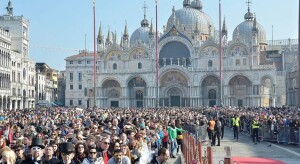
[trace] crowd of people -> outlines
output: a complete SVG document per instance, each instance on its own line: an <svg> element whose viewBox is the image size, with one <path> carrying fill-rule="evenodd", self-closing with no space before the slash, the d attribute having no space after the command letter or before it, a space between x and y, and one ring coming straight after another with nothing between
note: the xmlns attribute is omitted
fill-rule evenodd
<svg viewBox="0 0 300 164"><path fill-rule="evenodd" d="M218 110L213 109L210 113L211 118L215 117L215 119L210 120L208 123L208 135L212 142L213 147L214 146L217 138L218 142L217 146L219 146L220 140L219 138L223 139L224 131L224 126L232 128L233 132L234 140L239 140L239 133L242 132L249 134L252 138L254 144L256 144L262 140L260 137L270 137L277 138L277 134L280 132L282 133L286 133L288 128L289 135L285 134L280 134L282 135L286 135L286 140L292 143L300 144L299 140L300 116L300 108L282 107L245 107L241 108L231 107L227 107L225 108L218 108ZM268 131L264 136L259 136L259 129ZM279 131L281 127L284 131ZM271 139L269 138L263 138L266 139Z"/></svg>
<svg viewBox="0 0 300 164"><path fill-rule="evenodd" d="M208 136L213 146L220 146L222 140L224 136L224 126L233 127L235 139L238 139L238 132L244 129L258 127L263 124L276 124L286 126L299 127L299 121L300 115L298 109L286 108L242 108L226 107L220 108L216 107L212 108L190 108L186 107L180 108L175 107L138 109L133 108L99 109L88 109L72 108L55 107L30 110L28 109L20 110L0 111L0 153L1 163L14 164L29 164L33 163L52 164L131 164L156 163L161 164L166 162L169 158L175 158L182 151L184 126L201 126L207 128ZM258 139L253 136L253 142Z"/></svg>
<svg viewBox="0 0 300 164"><path fill-rule="evenodd" d="M123 163L121 164L141 163L165 163L169 158L176 158L177 153L182 146L183 132L182 125L187 122L192 121L195 115L192 112L186 116L184 109L107 109L105 110L101 109L45 108L44 109L0 111L0 147L1 163L15 164L27 164L34 163L53 164L57 163L72 164L91 164L95 163L106 164Z"/></svg>

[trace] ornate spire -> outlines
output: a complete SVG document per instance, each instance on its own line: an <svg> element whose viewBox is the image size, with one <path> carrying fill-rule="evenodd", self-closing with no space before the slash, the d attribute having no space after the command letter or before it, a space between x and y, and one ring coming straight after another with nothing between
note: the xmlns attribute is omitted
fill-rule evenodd
<svg viewBox="0 0 300 164"><path fill-rule="evenodd" d="M98 35L98 40L101 41L99 40L103 41L102 27L102 26L101 22L100 25Z"/></svg>
<svg viewBox="0 0 300 164"><path fill-rule="evenodd" d="M145 0L144 3L144 7L143 5L144 13L144 18L141 22L141 26L144 27L149 27L149 23L147 19L146 20L146 16L147 6Z"/></svg>
<svg viewBox="0 0 300 164"><path fill-rule="evenodd" d="M121 33L122 38L121 36L120 45L120 47L123 47L123 37Z"/></svg>
<svg viewBox="0 0 300 164"><path fill-rule="evenodd" d="M8 4L6 8L7 11L7 15L12 16L13 16L13 9L11 1L9 0Z"/></svg>
<svg viewBox="0 0 300 164"><path fill-rule="evenodd" d="M112 43L112 39L110 29L109 27L108 32L105 44L108 45L110 45Z"/></svg>
<svg viewBox="0 0 300 164"><path fill-rule="evenodd" d="M149 34L150 36L154 36L155 32L154 31L152 20L151 18L151 22Z"/></svg>
<svg viewBox="0 0 300 164"><path fill-rule="evenodd" d="M227 37L228 32L226 24L225 17L224 17L222 29L222 36L226 35L225 36Z"/></svg>
<svg viewBox="0 0 300 164"><path fill-rule="evenodd" d="M129 37L128 29L127 25L127 21L125 21L125 27L123 37L124 39Z"/></svg>
<svg viewBox="0 0 300 164"><path fill-rule="evenodd" d="M114 44L117 44L118 42L117 36L117 32L115 30L114 36L113 40L114 38Z"/></svg>
<svg viewBox="0 0 300 164"><path fill-rule="evenodd" d="M176 17L176 13L175 6L173 6L172 11L172 23L173 25L177 25Z"/></svg>
<svg viewBox="0 0 300 164"><path fill-rule="evenodd" d="M248 12L245 14L244 19L247 20L253 20L253 15L250 11L250 5L252 4L252 0L247 0L246 3L248 7Z"/></svg>
<svg viewBox="0 0 300 164"><path fill-rule="evenodd" d="M257 23L256 18L256 16L254 16L254 19L252 31L257 33L258 31Z"/></svg>

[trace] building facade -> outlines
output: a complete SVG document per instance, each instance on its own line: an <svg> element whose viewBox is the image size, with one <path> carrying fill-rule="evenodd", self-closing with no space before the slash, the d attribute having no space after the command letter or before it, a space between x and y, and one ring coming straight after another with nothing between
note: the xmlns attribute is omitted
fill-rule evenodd
<svg viewBox="0 0 300 164"><path fill-rule="evenodd" d="M14 109L33 108L35 104L35 62L30 59L28 55L29 39L28 37L29 21L22 16L13 16L13 8L11 3L9 0L7 8L7 13L0 17L0 25L1 29L8 33L7 38L10 43L6 47L6 53L10 54L9 64L10 71L9 69L10 75L5 77L6 83L6 88L9 84L10 96L2 96L2 102L5 105L2 107L0 106L1 109ZM2 40L1 43L6 42Z"/></svg>
<svg viewBox="0 0 300 164"><path fill-rule="evenodd" d="M11 94L10 85L11 77L11 54L10 50L11 42L11 38L10 33L0 28L0 109L9 109L10 107L10 100Z"/></svg>
<svg viewBox="0 0 300 164"><path fill-rule="evenodd" d="M244 16L244 21L236 26L232 35L232 40L228 41L228 34L225 19L221 31L216 31L212 19L203 10L203 6L201 0L184 0L182 8L177 10L173 7L171 14L162 33L159 33L158 44L158 77L156 77L156 55L155 38L156 34L152 23L147 20L145 12L139 28L130 35L126 24L119 44L116 33L108 31L105 39L100 25L97 40L97 71L96 86L94 86L92 60L92 54L81 53L66 58L66 106L76 106L91 107L95 106L103 108L118 107L140 107L173 106L192 107L222 105L227 106L280 106L286 104L286 74L284 70L279 70L274 63L262 62L261 53L268 50L270 46L266 39L266 32L249 8ZM220 57L218 37L220 32L222 36L222 78L220 81ZM83 93L79 85L85 85ZM88 66L81 64L89 62Z"/></svg>
<svg viewBox="0 0 300 164"><path fill-rule="evenodd" d="M65 106L65 99L66 83L66 72L64 71L60 71L58 78L58 90L57 88L58 94L58 101L57 105L61 106Z"/></svg>
<svg viewBox="0 0 300 164"><path fill-rule="evenodd" d="M41 106L49 106L56 105L58 101L58 71L49 67L46 63L36 63L35 70L36 68L37 75L39 75L43 80L39 82L38 81L41 79L37 79L37 84L38 83L36 87L40 87L39 84L43 85L42 89L40 90L39 88L38 92L37 97L41 101L36 104L38 105L45 104ZM39 98L41 98L40 95L42 95L42 99Z"/></svg>

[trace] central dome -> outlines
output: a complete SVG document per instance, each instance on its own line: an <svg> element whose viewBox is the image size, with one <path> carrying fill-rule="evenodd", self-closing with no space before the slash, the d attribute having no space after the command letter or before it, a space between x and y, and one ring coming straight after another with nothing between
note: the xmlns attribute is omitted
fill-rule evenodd
<svg viewBox="0 0 300 164"><path fill-rule="evenodd" d="M187 5L183 7L183 8L176 11L175 12L175 17L176 21L180 27L183 27L185 31L189 34L192 34L198 27L200 34L204 34L208 35L211 33L212 37L214 34L214 24L212 20L209 15L208 15L202 11L202 7L192 6ZM168 20L167 27L168 30L171 29L174 23L174 12L169 18Z"/></svg>

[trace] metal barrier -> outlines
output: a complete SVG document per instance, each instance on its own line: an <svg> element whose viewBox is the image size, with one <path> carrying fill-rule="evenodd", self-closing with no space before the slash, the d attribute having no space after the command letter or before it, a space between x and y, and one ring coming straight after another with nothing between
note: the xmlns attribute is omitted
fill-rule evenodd
<svg viewBox="0 0 300 164"><path fill-rule="evenodd" d="M183 127L186 133L184 133L183 144L183 154L185 159L185 163L190 164L212 164L212 152L207 149L204 150L204 154L202 151L202 142L205 142L207 137L207 126L195 126L190 125L189 127L188 125Z"/></svg>
<svg viewBox="0 0 300 164"><path fill-rule="evenodd" d="M189 164L192 163L198 163L202 164L203 163L202 158L202 143L200 142L196 142L196 139L190 135L186 133L184 133L183 136L183 155L185 159L185 163Z"/></svg>
<svg viewBox="0 0 300 164"><path fill-rule="evenodd" d="M268 125L261 125L258 132L258 136L261 141L274 142L284 144L290 144L299 145L300 147L300 127L295 128L291 127L284 126ZM245 120L241 120L241 122L240 131L252 137L253 133L252 132L252 128L251 121L246 119ZM230 123L230 121L230 119L225 120L225 121ZM229 123L229 128L230 126L230 124Z"/></svg>
<svg viewBox="0 0 300 164"><path fill-rule="evenodd" d="M206 141L207 135L207 126L195 126L189 125L191 126L184 126L183 129L190 134L193 134L195 136L196 142L200 141L204 142L202 141Z"/></svg>

